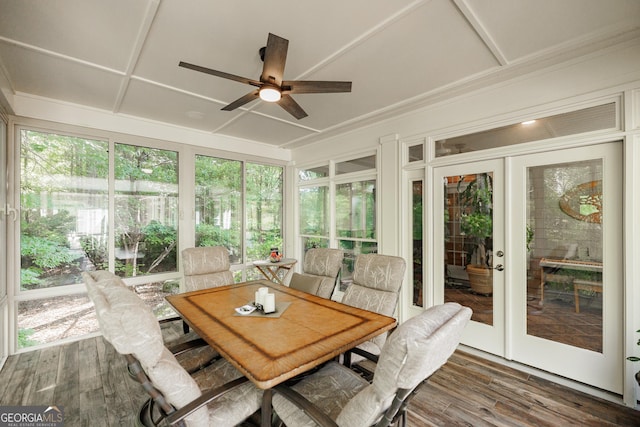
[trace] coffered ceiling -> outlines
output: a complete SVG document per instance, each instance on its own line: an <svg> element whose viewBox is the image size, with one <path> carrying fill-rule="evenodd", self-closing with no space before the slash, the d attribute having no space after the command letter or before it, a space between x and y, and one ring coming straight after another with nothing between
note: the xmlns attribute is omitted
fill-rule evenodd
<svg viewBox="0 0 640 427"><path fill-rule="evenodd" d="M11 99L22 96L52 99L103 110L118 116L131 116L287 148L295 148L318 139L446 98L456 93L528 72L640 36L640 0L361 0L339 1L250 0L234 1L189 0L0 0L0 85L5 105L11 110ZM288 80L352 80L352 93L293 95L309 116L297 121L279 106L258 100L232 112L220 109L249 91L250 87L240 83L178 67L179 60L258 80L263 66L257 50L265 45L269 32L290 40L284 78Z"/></svg>

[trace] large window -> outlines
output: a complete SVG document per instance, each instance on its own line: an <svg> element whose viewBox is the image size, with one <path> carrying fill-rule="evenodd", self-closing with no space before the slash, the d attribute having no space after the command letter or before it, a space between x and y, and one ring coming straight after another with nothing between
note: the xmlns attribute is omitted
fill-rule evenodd
<svg viewBox="0 0 640 427"><path fill-rule="evenodd" d="M18 127L15 143L19 145L20 160L15 165L20 187L14 192L20 194L19 226L20 274L11 304L17 320L15 340L18 349L82 336L99 330L92 305L86 295L81 273L88 270L109 270L122 277L160 318L173 314L163 297L179 291L180 277L178 255L195 232L195 244L199 246L222 245L229 249L237 280L247 279L254 271L252 261L266 258L271 247L283 247L283 167L202 155L182 156L183 149L180 145L150 141L145 145L115 142L108 138L90 138ZM180 201L179 164L194 169L195 189L183 192L194 199ZM180 230L180 203L195 207L195 229Z"/></svg>
<svg viewBox="0 0 640 427"><path fill-rule="evenodd" d="M27 130L21 130L20 135L21 162L20 167L20 253L21 264L20 289L24 291L80 283L80 273L87 268L107 268L108 253L106 245L108 229L108 142Z"/></svg>
<svg viewBox="0 0 640 427"><path fill-rule="evenodd" d="M268 257L270 248L275 247L282 249L283 170L281 166L266 165L200 155L196 157L195 184L196 246L224 246L229 250L231 262L235 268L242 269L245 264ZM252 275L253 270L248 268L245 275L240 271L236 276L237 281Z"/></svg>
<svg viewBox="0 0 640 427"><path fill-rule="evenodd" d="M338 241L338 247L344 250L345 256L342 280L349 280L352 275L356 255L377 252L376 231L376 180L368 180L339 184L336 187L335 203L336 209L336 233Z"/></svg>
<svg viewBox="0 0 640 427"><path fill-rule="evenodd" d="M345 254L341 276L342 289L350 283L355 259L358 254L377 253L376 210L376 154L298 170L298 189L299 223L298 228L303 254L311 247L333 247L343 249Z"/></svg>
<svg viewBox="0 0 640 427"><path fill-rule="evenodd" d="M115 264L115 272L124 277L129 277L160 272L173 272L177 271L178 171L178 157L177 152L122 144L115 144L115 151Z"/></svg>
<svg viewBox="0 0 640 427"><path fill-rule="evenodd" d="M329 241L329 213L328 209L329 203L329 195L328 186L324 185L317 185L319 186L302 187L298 190L300 207L299 222L299 232L302 239L302 245L305 252L312 247L328 247Z"/></svg>
<svg viewBox="0 0 640 427"><path fill-rule="evenodd" d="M231 263L241 263L243 250L242 243L242 162L198 155L196 159L195 179L196 183L195 195L196 229L196 246L224 246L229 250Z"/></svg>
<svg viewBox="0 0 640 427"><path fill-rule="evenodd" d="M276 247L283 251L282 221L283 201L283 167L250 163L246 163L246 188L245 192L246 202L246 255L249 262L265 259L270 254L270 248Z"/></svg>

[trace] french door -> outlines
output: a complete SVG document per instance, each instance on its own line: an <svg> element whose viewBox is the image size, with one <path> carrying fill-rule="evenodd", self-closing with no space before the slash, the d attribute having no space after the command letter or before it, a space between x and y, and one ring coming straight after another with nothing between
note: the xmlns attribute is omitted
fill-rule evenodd
<svg viewBox="0 0 640 427"><path fill-rule="evenodd" d="M518 267L510 269L506 279L511 283L507 322L511 325L508 355L514 360L619 394L623 391L622 317L623 313L622 290L622 144L613 142L599 145L516 157L512 159L509 199L513 209L509 226L512 244L509 249L511 264Z"/></svg>
<svg viewBox="0 0 640 427"><path fill-rule="evenodd" d="M436 287L433 292L436 303L454 301L470 307L473 311L472 319L465 331L462 343L500 356L504 356L505 328L504 308L505 290L504 281L507 255L504 246L504 198L503 159L498 159L443 167L434 170L435 190L434 235L436 244L434 270ZM472 268L476 275L469 274Z"/></svg>
<svg viewBox="0 0 640 427"><path fill-rule="evenodd" d="M474 314L462 340L463 344L521 363L620 394L623 382L622 327L622 144L614 142L581 148L569 149L435 168L434 256L435 302L456 301L473 308ZM479 272L482 280L474 285Z"/></svg>

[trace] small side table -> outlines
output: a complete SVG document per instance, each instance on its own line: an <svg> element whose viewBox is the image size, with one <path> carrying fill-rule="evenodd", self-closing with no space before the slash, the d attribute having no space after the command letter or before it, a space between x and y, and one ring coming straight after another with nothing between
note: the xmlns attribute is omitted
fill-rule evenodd
<svg viewBox="0 0 640 427"><path fill-rule="evenodd" d="M285 280L290 273L293 267L297 262L297 260L292 258L284 258L277 262L272 262L268 260L255 261L253 264L267 280L284 285ZM284 272L280 275L281 270Z"/></svg>

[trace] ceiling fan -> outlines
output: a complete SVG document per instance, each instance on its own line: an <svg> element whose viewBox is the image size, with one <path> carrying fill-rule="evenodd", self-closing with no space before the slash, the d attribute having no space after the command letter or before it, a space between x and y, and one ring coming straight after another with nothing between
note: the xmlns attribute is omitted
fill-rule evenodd
<svg viewBox="0 0 640 427"><path fill-rule="evenodd" d="M330 93L351 92L351 82L341 81L289 81L283 80L283 76L288 46L288 40L270 33L268 37L267 46L260 49L260 55L264 63L262 73L259 81L180 61L179 66L201 72L255 86L256 89L222 108L222 110L231 111L258 98L270 102L275 102L297 119L302 119L308 115L302 108L290 95L297 93Z"/></svg>

